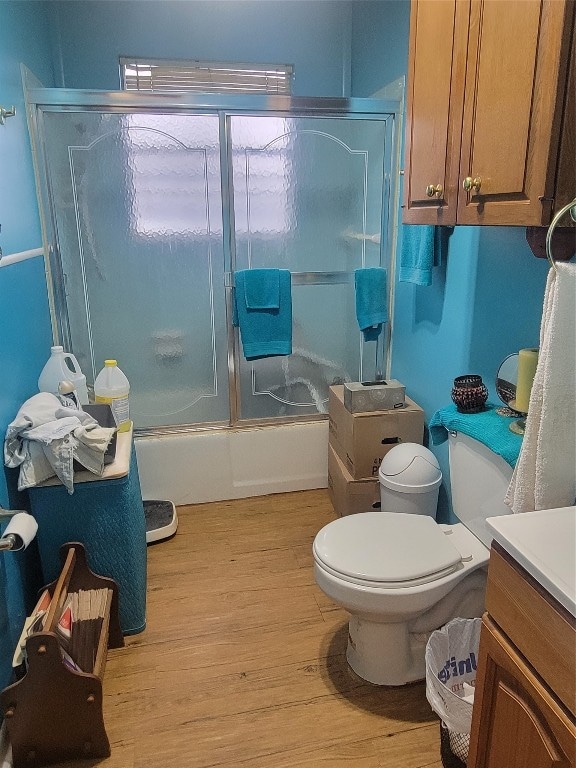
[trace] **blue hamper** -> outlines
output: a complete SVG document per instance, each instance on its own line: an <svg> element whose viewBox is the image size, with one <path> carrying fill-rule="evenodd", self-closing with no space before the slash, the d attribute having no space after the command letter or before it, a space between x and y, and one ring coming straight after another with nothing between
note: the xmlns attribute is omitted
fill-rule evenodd
<svg viewBox="0 0 576 768"><path fill-rule="evenodd" d="M136 457L131 434L121 436L131 443L125 447L129 457L127 474L117 478L75 482L73 494L69 495L61 484L41 485L29 490L31 510L39 525L37 538L44 581L48 583L58 578L61 568L59 551L62 543L78 541L85 545L89 567L96 573L113 578L119 586L119 607L120 623L123 634L137 634L146 627L146 526Z"/></svg>

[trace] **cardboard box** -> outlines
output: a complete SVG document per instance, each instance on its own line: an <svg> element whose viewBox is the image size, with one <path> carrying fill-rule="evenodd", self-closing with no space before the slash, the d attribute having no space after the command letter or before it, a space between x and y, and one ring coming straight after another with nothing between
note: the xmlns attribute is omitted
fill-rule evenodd
<svg viewBox="0 0 576 768"><path fill-rule="evenodd" d="M404 407L405 401L405 386L395 379L390 379L386 381L370 382L344 382L344 405L351 413L377 411Z"/></svg>
<svg viewBox="0 0 576 768"><path fill-rule="evenodd" d="M343 397L343 385L329 387L329 441L334 450L354 480L377 476L382 458L399 442L412 442L422 444L424 432L424 414L422 409L407 396L404 408L364 413L352 413L345 408Z"/></svg>
<svg viewBox="0 0 576 768"><path fill-rule="evenodd" d="M333 448L329 446L328 465L328 486L330 498L336 513L341 516L363 512L373 511L380 508L380 488L378 480L373 478L354 480L338 457Z"/></svg>

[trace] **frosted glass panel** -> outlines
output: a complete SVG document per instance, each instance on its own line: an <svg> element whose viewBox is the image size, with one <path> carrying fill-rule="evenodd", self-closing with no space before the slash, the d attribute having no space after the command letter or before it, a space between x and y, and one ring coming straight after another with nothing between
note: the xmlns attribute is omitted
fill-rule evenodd
<svg viewBox="0 0 576 768"><path fill-rule="evenodd" d="M248 363L241 359L241 405L243 418L268 418L272 416L292 416L327 412L328 386L357 378L361 355L361 340L355 329L355 304L353 285L295 285L292 290L293 316L293 352L291 356L265 358Z"/></svg>
<svg viewBox="0 0 576 768"><path fill-rule="evenodd" d="M227 342L221 209L219 123L217 115L110 114L93 112L73 114L48 113L44 115L46 148L57 229L72 347L91 384L106 358L114 357L131 382L131 414L137 427L228 421Z"/></svg>
<svg viewBox="0 0 576 768"><path fill-rule="evenodd" d="M238 420L298 416L327 412L328 386L347 380L372 378L385 353L385 333L379 343L363 341L355 316L354 269L389 264L389 253L381 253L383 213L388 207L391 129L385 116L327 117L268 114L121 112L110 110L40 111L55 256L52 260L52 281L59 326L91 385L106 358L116 358L131 382L131 415L137 428L231 423L230 392L239 405ZM230 328L226 308L235 269L282 267L292 272L293 355L246 362L237 331ZM230 188L222 195L221 178L229 179ZM221 170L222 157L229 166Z"/></svg>
<svg viewBox="0 0 576 768"><path fill-rule="evenodd" d="M376 369L376 342L364 343L355 318L354 269L385 264L380 251L384 189L384 154L386 147L386 122L366 119L258 116L231 116L230 121L232 152L236 269L283 268L293 272L293 355L248 362L239 354L241 418L265 418L326 412L330 384L373 377ZM307 284L298 284L298 273L306 273ZM332 273L331 277L315 273Z"/></svg>
<svg viewBox="0 0 576 768"><path fill-rule="evenodd" d="M230 120L233 160L234 205L237 268L277 267L297 271L348 271L359 267L379 264L379 244L382 220L383 177L386 121L339 118L323 118L260 116L232 116Z"/></svg>

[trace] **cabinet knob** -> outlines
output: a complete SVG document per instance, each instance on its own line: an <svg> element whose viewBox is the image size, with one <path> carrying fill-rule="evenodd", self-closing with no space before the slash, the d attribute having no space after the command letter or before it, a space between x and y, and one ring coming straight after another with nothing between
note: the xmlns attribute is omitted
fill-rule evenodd
<svg viewBox="0 0 576 768"><path fill-rule="evenodd" d="M482 181L480 177L475 177L473 178L469 176L463 180L463 187L465 191L470 192L475 191L477 195L480 191Z"/></svg>
<svg viewBox="0 0 576 768"><path fill-rule="evenodd" d="M441 184L434 185L430 184L426 187L426 195L429 197L441 197L443 192L443 188Z"/></svg>

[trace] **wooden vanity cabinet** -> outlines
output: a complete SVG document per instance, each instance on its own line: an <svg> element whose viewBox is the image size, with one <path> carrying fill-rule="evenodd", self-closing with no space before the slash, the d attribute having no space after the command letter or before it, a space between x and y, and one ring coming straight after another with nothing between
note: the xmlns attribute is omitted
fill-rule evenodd
<svg viewBox="0 0 576 768"><path fill-rule="evenodd" d="M468 761L467 768L567 768L576 766L576 629L574 618L559 604L497 544L493 544L490 560L486 601L487 611L482 621L478 668Z"/></svg>
<svg viewBox="0 0 576 768"><path fill-rule="evenodd" d="M560 169L560 157L573 169L566 147L574 146L574 115L568 114L568 65L574 42L574 0L412 0L410 31L403 222L422 224L474 224L539 226L548 224L556 210L571 199L564 183L556 186L565 169Z"/></svg>

